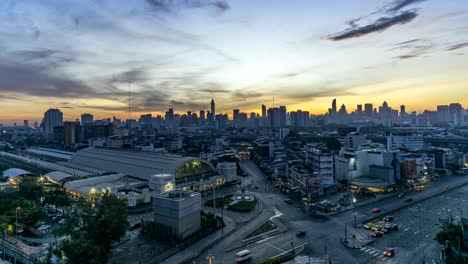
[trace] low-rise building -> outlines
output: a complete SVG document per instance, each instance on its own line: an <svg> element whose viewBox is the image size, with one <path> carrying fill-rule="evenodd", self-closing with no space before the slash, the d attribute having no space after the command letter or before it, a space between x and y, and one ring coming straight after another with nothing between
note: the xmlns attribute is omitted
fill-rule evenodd
<svg viewBox="0 0 468 264"><path fill-rule="evenodd" d="M174 237L178 239L183 239L191 235L200 230L201 226L201 197L200 193L180 190L174 190L155 195L154 204L154 220L156 225L158 226L162 236L167 237Z"/></svg>

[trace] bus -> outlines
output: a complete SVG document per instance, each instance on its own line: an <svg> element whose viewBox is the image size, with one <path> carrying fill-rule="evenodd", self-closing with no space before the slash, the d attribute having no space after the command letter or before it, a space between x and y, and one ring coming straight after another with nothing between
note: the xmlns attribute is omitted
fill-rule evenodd
<svg viewBox="0 0 468 264"><path fill-rule="evenodd" d="M245 249L247 250L243 250L235 254L235 257L236 263L240 263L244 261L248 260L252 257L251 252L252 251Z"/></svg>

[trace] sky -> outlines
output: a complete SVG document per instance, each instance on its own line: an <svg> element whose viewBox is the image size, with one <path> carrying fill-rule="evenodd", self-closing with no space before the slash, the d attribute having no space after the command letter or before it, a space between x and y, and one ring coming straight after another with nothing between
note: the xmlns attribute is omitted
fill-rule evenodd
<svg viewBox="0 0 468 264"><path fill-rule="evenodd" d="M20 122L24 119L40 121L47 108L60 108L66 120L74 120L84 113L92 113L97 118L111 117L128 118L128 90L133 119L144 113L162 114L170 107L177 112L208 110L211 97L216 101L217 111L230 113L234 107L244 112L259 111L261 106L286 105L289 111L300 109L318 114L327 112L333 98L337 98L338 106L345 102L348 111L354 110L357 104L372 103L378 107L385 99L393 109L404 103L409 111L435 110L436 105L458 102L468 108L468 0L351 0L283 1L166 0L117 1L113 0L50 0L46 1L26 0L1 0L0 8L0 123Z"/></svg>

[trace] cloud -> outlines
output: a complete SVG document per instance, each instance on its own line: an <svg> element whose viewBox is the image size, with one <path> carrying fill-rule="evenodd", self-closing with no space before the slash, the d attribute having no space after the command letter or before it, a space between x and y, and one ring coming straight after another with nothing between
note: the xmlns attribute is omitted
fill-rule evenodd
<svg viewBox="0 0 468 264"><path fill-rule="evenodd" d="M186 0L182 1L174 0L148 0L146 1L155 11L161 11L169 13L174 13L183 8L190 8L194 9L205 8L210 7L216 9L217 11L224 12L230 9L230 5L225 1L221 1L199 0Z"/></svg>
<svg viewBox="0 0 468 264"><path fill-rule="evenodd" d="M468 47L468 42L464 42L460 43L451 45L445 49L448 51L451 51L463 48Z"/></svg>
<svg viewBox="0 0 468 264"><path fill-rule="evenodd" d="M234 93L233 91L232 97L234 101L242 101L258 97L263 96L263 94L258 92L247 92L235 91Z"/></svg>
<svg viewBox="0 0 468 264"><path fill-rule="evenodd" d="M387 50L388 51L404 51L404 53L396 56L393 58L404 59L408 59L418 57L425 54L429 53L436 45L434 43L427 39L423 39L417 38L419 39L413 39L406 41L394 44L392 48Z"/></svg>
<svg viewBox="0 0 468 264"><path fill-rule="evenodd" d="M394 16L388 17L382 17L377 20L371 24L366 25L362 26L353 27L344 31L338 33L332 34L327 36L328 40L337 41L345 40L353 38L358 38L372 33L381 32L393 26L405 24L411 22L419 14L415 11L406 11Z"/></svg>
<svg viewBox="0 0 468 264"><path fill-rule="evenodd" d="M333 41L340 41L365 36L369 34L385 31L391 27L408 23L412 21L419 15L417 9L405 10L404 12L402 9L407 6L426 1L427 0L394 0L382 8L368 15L349 20L345 23L350 27L343 31L328 35L326 39Z"/></svg>
<svg viewBox="0 0 468 264"><path fill-rule="evenodd" d="M396 12L407 6L414 4L419 3L426 1L427 0L397 0L392 2L387 6L386 11L389 12Z"/></svg>
<svg viewBox="0 0 468 264"><path fill-rule="evenodd" d="M213 93L226 93L230 92L230 90L219 88L206 88L204 89L203 89L198 90L202 92Z"/></svg>

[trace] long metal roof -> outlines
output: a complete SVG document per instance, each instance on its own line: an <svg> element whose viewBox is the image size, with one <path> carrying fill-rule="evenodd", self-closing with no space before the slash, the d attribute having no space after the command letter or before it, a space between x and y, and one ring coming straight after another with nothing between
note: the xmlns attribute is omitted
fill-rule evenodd
<svg viewBox="0 0 468 264"><path fill-rule="evenodd" d="M185 163L194 160L199 160L203 162L207 162L193 157L186 157L175 155L137 151L118 149L96 148L88 148L78 151L76 154L69 162L70 163L107 171L117 173L121 173L141 179L149 180L152 175L161 174L174 174L176 169ZM213 166L209 163L208 163L211 167Z"/></svg>

